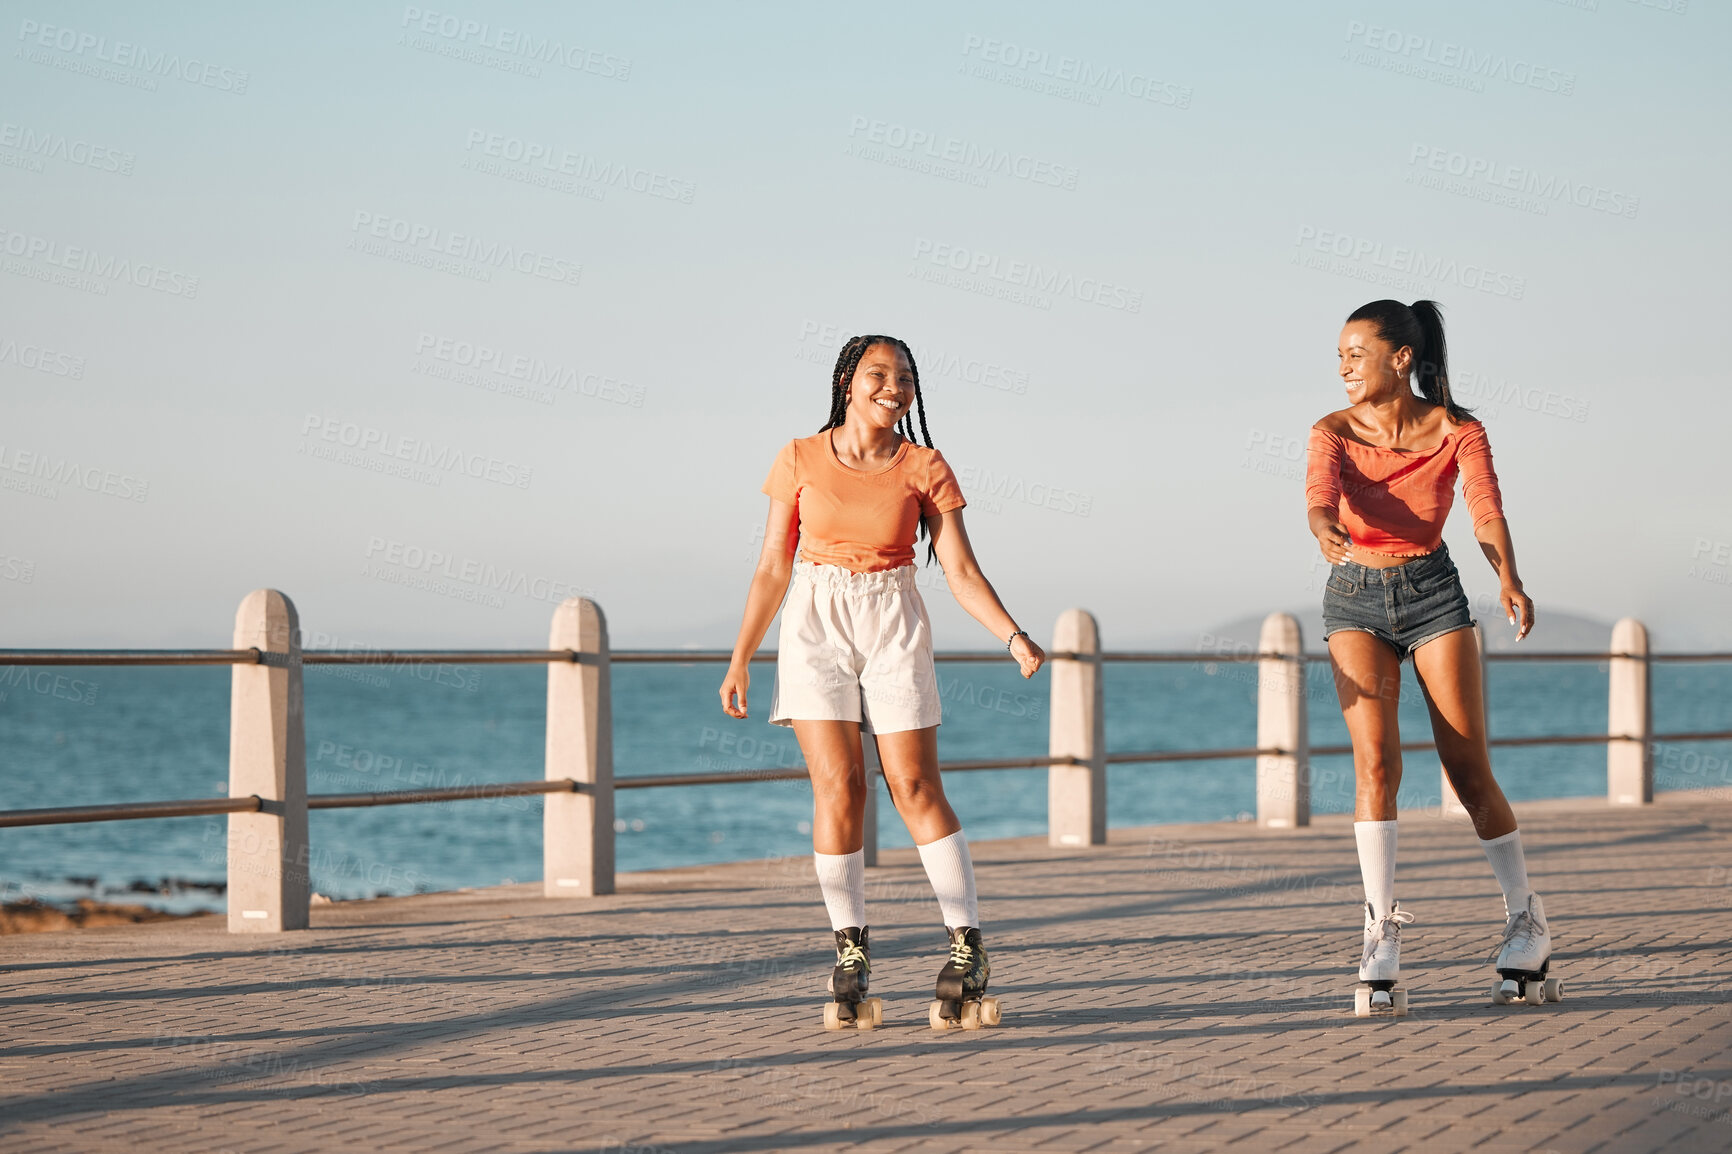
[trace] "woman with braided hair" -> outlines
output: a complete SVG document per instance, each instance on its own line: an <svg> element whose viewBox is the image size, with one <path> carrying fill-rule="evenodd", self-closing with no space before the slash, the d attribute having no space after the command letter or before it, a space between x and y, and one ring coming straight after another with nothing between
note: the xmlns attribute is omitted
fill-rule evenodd
<svg viewBox="0 0 1732 1154"><path fill-rule="evenodd" d="M956 478L929 436L914 356L903 340L864 334L846 342L834 367L829 418L815 436L792 440L780 451L763 489L770 499L768 524L733 656L720 690L723 710L735 719L747 717L748 664L781 606L780 642L770 722L793 727L814 788L814 865L836 937L826 1028L872 1028L880 1022L880 999L867 997L870 966L864 875L864 812L867 788L861 734L872 734L893 801L915 840L944 917L948 950L928 1020L935 1029L997 1024L997 1001L985 996L989 972L968 845L939 780L936 735L941 713L928 616L914 580L915 544L924 535L958 603L1005 644L1026 678L1034 675L1046 656L1008 614L976 561L961 516L965 503Z"/></svg>
<svg viewBox="0 0 1732 1154"><path fill-rule="evenodd" d="M1355 835L1365 891L1364 944L1355 1009L1362 1017L1376 1010L1405 1013L1406 992L1399 988L1400 927L1414 919L1394 899L1397 815L1402 746L1397 723L1401 662L1410 657L1428 705L1439 760L1472 821L1503 894L1507 919L1495 962L1500 977L1492 992L1493 1002L1559 1000L1561 984L1547 977L1552 943L1540 898L1531 888L1516 819L1491 770L1478 648L1469 603L1441 535L1458 476L1479 545L1500 579L1500 603L1520 641L1534 625L1534 607L1520 580L1484 426L1450 396L1442 318L1436 302L1380 300L1364 305L1349 316L1339 337L1339 372L1350 405L1317 421L1310 432L1306 491L1309 525L1332 569L1323 598L1325 635L1353 751L1356 777Z"/></svg>

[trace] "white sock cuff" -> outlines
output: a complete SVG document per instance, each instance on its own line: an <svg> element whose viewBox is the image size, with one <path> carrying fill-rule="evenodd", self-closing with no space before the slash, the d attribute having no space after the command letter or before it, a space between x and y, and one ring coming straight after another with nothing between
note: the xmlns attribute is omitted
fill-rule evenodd
<svg viewBox="0 0 1732 1154"><path fill-rule="evenodd" d="M836 855L813 852L814 866L833 929L865 926L864 849L847 854Z"/></svg>
<svg viewBox="0 0 1732 1154"><path fill-rule="evenodd" d="M1506 915L1524 907L1533 891L1528 877L1524 851L1518 829L1496 838L1482 840L1481 845L1493 870L1503 894Z"/></svg>
<svg viewBox="0 0 1732 1154"><path fill-rule="evenodd" d="M933 888L946 926L979 926L978 901L968 845L963 831L959 831L930 843L917 846L922 862Z"/></svg>
<svg viewBox="0 0 1732 1154"><path fill-rule="evenodd" d="M1355 821L1354 830L1366 901L1371 905L1374 916L1381 917L1390 913L1393 907L1396 857L1398 841L1398 822L1394 820L1382 821Z"/></svg>
<svg viewBox="0 0 1732 1154"><path fill-rule="evenodd" d="M968 855L967 841L964 832L960 829L950 835L916 847L923 857L929 852L940 853L950 852L954 848L964 855Z"/></svg>

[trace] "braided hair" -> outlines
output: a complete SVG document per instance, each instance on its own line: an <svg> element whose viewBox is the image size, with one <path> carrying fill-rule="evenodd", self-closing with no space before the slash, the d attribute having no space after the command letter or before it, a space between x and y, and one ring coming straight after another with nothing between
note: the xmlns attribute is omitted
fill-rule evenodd
<svg viewBox="0 0 1732 1154"><path fill-rule="evenodd" d="M898 338L880 334L866 334L852 337L841 347L833 373L830 413L819 433L845 425L849 389L860 361L871 347L882 344L899 350L907 360L914 383L915 404L912 412L905 414L896 427L898 433L911 443L934 447L927 425L916 359L907 343ZM925 520L920 518L917 529L917 540L929 536ZM928 560L935 560L935 547L929 544ZM915 437L915 419L917 413L919 437Z"/></svg>

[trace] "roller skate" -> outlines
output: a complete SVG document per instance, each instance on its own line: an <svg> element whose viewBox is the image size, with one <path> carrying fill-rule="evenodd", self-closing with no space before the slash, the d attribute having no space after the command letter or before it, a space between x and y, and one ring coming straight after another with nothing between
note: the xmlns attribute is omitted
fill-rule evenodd
<svg viewBox="0 0 1732 1154"><path fill-rule="evenodd" d="M824 1022L826 1030L837 1030L849 1028L874 1029L882 1022L881 999L867 996L870 968L868 927L848 927L835 931L837 961L827 987L833 999L824 1009Z"/></svg>
<svg viewBox="0 0 1732 1154"><path fill-rule="evenodd" d="M1407 991L1400 983L1400 926L1413 922L1413 915L1401 910L1398 902L1393 902L1390 913L1381 918L1375 918L1371 904L1367 901L1365 908L1364 950L1358 974L1361 985L1355 991L1354 1013L1359 1017L1393 1014L1398 1017L1407 1015Z"/></svg>
<svg viewBox="0 0 1732 1154"><path fill-rule="evenodd" d="M949 943L949 956L936 981L936 999L929 1008L929 1024L936 1030L959 1028L968 1030L1000 1025L1001 1018L998 1000L985 994L990 972L989 962L978 927L946 927Z"/></svg>
<svg viewBox="0 0 1732 1154"><path fill-rule="evenodd" d="M1495 956L1495 964L1500 977L1491 990L1491 999L1495 1006L1521 1001L1533 1006L1563 1000L1562 980L1547 976L1551 953L1551 939L1539 895L1529 895L1526 906L1510 914Z"/></svg>

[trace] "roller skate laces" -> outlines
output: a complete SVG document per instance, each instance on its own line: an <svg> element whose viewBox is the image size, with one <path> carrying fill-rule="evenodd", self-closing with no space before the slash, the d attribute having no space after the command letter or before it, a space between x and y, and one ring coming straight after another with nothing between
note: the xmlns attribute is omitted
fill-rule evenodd
<svg viewBox="0 0 1732 1154"><path fill-rule="evenodd" d="M837 956L835 970L832 975L830 992L837 993L837 976L843 976L843 984L850 988L844 992L864 992L869 984L870 963L868 937L869 930L863 927L851 934L851 928L835 931Z"/></svg>
<svg viewBox="0 0 1732 1154"><path fill-rule="evenodd" d="M991 968L979 929L974 927L946 927L949 947L948 957L937 978L936 997L929 1010L929 1023L935 1029L963 1028L969 1029L1000 1024L1000 1014L997 999L985 995Z"/></svg>
<svg viewBox="0 0 1732 1154"><path fill-rule="evenodd" d="M1365 905L1364 948L1358 974L1361 985L1354 991L1354 1014L1359 1017L1389 1014L1403 1018L1407 1012L1407 991L1400 983L1400 928L1416 920L1412 914L1400 909L1398 902L1392 904L1390 912L1380 917L1375 916L1372 906L1368 901Z"/></svg>
<svg viewBox="0 0 1732 1154"><path fill-rule="evenodd" d="M871 965L868 927L849 927L835 931L836 963L827 986L833 1000L824 1008L825 1028L831 1030L847 1028L872 1029L882 1022L881 999L867 996Z"/></svg>
<svg viewBox="0 0 1732 1154"><path fill-rule="evenodd" d="M1381 918L1376 918L1369 903L1365 906L1367 919L1364 947L1360 968L1361 980L1378 980L1395 981L1399 975L1400 930L1402 926L1414 922L1414 915L1400 909L1399 902L1393 902L1390 913Z"/></svg>
<svg viewBox="0 0 1732 1154"><path fill-rule="evenodd" d="M1563 1000L1563 985L1561 979L1548 976L1552 950L1551 938L1540 897L1531 893L1525 906L1510 913L1493 957L1499 978L1492 988L1491 1000L1494 1005L1505 1005L1519 1002L1535 1006Z"/></svg>
<svg viewBox="0 0 1732 1154"><path fill-rule="evenodd" d="M1537 894L1531 894L1525 906L1509 915L1499 942L1487 960L1495 961L1500 968L1534 969L1550 957L1550 932L1544 921L1542 908Z"/></svg>

